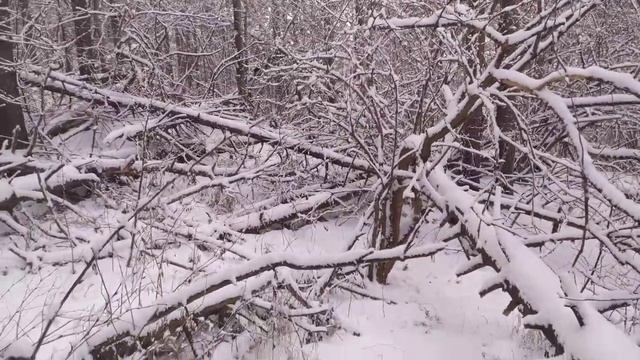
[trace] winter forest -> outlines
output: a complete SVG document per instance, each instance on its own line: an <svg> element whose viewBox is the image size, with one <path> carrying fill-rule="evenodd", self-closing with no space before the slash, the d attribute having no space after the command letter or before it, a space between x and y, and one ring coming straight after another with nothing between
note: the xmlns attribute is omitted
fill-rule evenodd
<svg viewBox="0 0 640 360"><path fill-rule="evenodd" d="M640 2L629 0L0 0L0 359L356 359L513 360L520 359L597 360L640 360Z"/></svg>

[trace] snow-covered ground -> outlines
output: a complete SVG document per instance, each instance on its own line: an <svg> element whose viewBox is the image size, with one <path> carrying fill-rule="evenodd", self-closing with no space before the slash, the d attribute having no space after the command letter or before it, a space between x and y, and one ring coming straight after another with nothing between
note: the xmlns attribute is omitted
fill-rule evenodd
<svg viewBox="0 0 640 360"><path fill-rule="evenodd" d="M295 335L290 338L284 335L260 338L258 346L243 346L235 344L220 347L212 358L219 359L388 359L478 360L482 359L501 360L542 358L547 343L540 333L523 329L520 316L516 311L507 318L501 314L509 299L502 292L494 292L482 298L477 294L484 280L491 275L491 270L480 270L461 278L455 275L456 270L466 259L460 251L450 250L429 259L416 259L396 264L386 286L366 283L368 293L386 301L367 298L336 288L330 292L327 301L333 308L340 327L336 332L318 342L303 345ZM311 253L332 248L348 238L348 226L338 227L323 223L308 226L296 232L276 231L258 237L256 243L269 248L278 247Z"/></svg>
<svg viewBox="0 0 640 360"><path fill-rule="evenodd" d="M508 318L500 315L507 302L506 297L498 293L479 299L478 292L482 277L475 274L461 280L456 278L454 270L458 262L456 256L442 254L438 262L423 260L410 260L405 266L401 265L391 274L389 286L377 287L373 292L382 297L396 301L396 305L365 299L355 299L347 294L338 295L332 300L340 317L345 318L352 327L359 330L360 336L339 334L318 346L318 358L397 359L521 359L529 357L526 341L518 327L518 319L514 316Z"/></svg>
<svg viewBox="0 0 640 360"><path fill-rule="evenodd" d="M523 330L517 312L507 317L500 314L509 300L499 291L480 299L478 291L490 271L477 271L462 278L456 277L455 270L464 260L464 255L453 249L437 254L436 258L411 260L404 263L397 263L386 286L360 282L369 294L384 300L363 297L335 287L324 295L323 302L333 309L333 326L330 333L312 341L306 341L287 320L281 319L282 326L274 326L269 333L252 332L226 338L224 342L206 343L212 334L202 334L198 349L209 349L203 358L220 359L492 359L529 359L543 356L545 342L538 333ZM146 262L144 266L126 267L126 257L99 260L99 265L74 292L54 323L53 340L44 344L38 358L66 358L70 343L80 343L99 313L107 311L118 313L118 307L136 307L180 287L188 272L160 262ZM0 337L3 344L12 343L11 353L20 355L22 346L26 356L41 330L42 322L48 319L55 303L69 286L81 265L50 266L41 263L44 269L36 272L7 266L0 276L0 323L4 327ZM279 230L251 237L242 247L258 254L276 251L288 251L301 255L337 252L352 234L354 221L309 224L297 231ZM188 264L194 253L183 249L165 251L163 257L178 263ZM228 266L219 261L200 260L205 270L214 273ZM80 349L71 358L80 358L87 353ZM1 256L7 261L13 255L5 251ZM183 351L181 357L192 358L191 352ZM420 242L430 242L429 236L425 236ZM131 299L121 298L125 294L131 294Z"/></svg>

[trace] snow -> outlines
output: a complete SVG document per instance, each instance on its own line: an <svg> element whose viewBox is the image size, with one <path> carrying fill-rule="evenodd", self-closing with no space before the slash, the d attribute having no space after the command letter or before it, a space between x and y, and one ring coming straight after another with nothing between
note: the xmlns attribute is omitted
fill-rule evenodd
<svg viewBox="0 0 640 360"><path fill-rule="evenodd" d="M4 179L0 179L0 202L3 202L8 200L15 195L13 188L9 183L8 181Z"/></svg>
<svg viewBox="0 0 640 360"><path fill-rule="evenodd" d="M517 70L554 41L596 2L581 2L577 8L562 0L522 29L502 34L493 27L497 19L455 1L429 16L369 20L368 28L404 29L433 26L443 42L443 61L458 60L447 47L465 40L440 27L464 27L494 43L485 52L517 50L465 79L446 77L444 82L459 85L455 93L444 83L441 98L432 103L447 114L423 133L397 137L403 147L418 151L428 138L444 165L449 148L461 148L450 127L459 126L474 107L485 106L489 115L496 109L489 96L507 96L491 76L543 99L563 120L579 159L514 144L534 161L542 174L540 194L535 186L515 195L494 184L479 192L458 186L441 165L420 162L409 170L397 171L383 165L392 154L383 144L394 131L384 112L393 108L381 85L369 86L361 95L373 100L383 123L380 138L367 139L369 161L350 144L318 145L293 130L268 128L264 119L254 121L231 100L232 114L207 106L183 106L117 91L123 86L102 89L54 71L29 66L19 74L25 82L64 92L92 103L82 107L87 113L107 104L129 110L119 113L120 124L112 129L95 114L71 135L46 139L48 147L27 157L24 151L0 153L1 168L24 167L38 170L41 176L17 174L10 180L0 180L0 202L16 196L38 202L23 201L16 211L0 211L0 220L7 229L0 242L0 356L30 356L39 337L45 340L35 359L89 358L92 347L116 339L147 335L166 329L167 321L199 316L223 309L233 314L229 322L196 322L197 350L208 359L315 359L338 358L369 359L541 359L550 348L538 331L523 330L523 324L552 328L563 347L577 359L640 359L637 334L627 336L632 327L619 312L600 313L610 307L639 299L630 289L639 281L640 255L626 248L637 245L636 222L640 221L640 205L629 198L637 179L601 171L590 156L640 159L638 150L588 143L577 126L588 119L573 116L573 107L639 104L640 84L633 76L597 67L582 69L567 67L536 80ZM177 118L188 119L206 151L212 151L232 135L251 139L232 143L247 147L242 165L229 154L215 154L198 165L145 158L134 143L138 134ZM409 182L403 198L415 198L420 190L431 199L424 203L430 208L411 243L388 249L370 249L369 237L379 220L375 201L361 214L370 198L395 189L389 173ZM95 187L98 197L75 204L42 190L98 182L99 178L90 172L109 169L124 181L139 181L137 189L110 181ZM625 94L564 98L548 90L548 85L568 79L606 81ZM594 187L590 203L597 212L610 211L617 221L602 221L606 215L592 215L594 220L586 225L577 202L582 194L577 186L557 177L562 170L569 177L583 174ZM386 286L368 282L361 265L398 260ZM360 190L363 196L334 212L307 219L306 213ZM577 290L598 250L606 251L597 269L611 278L598 274L585 293ZM311 222L302 228L267 231L270 223L296 216ZM513 297L535 312L524 319L519 311L501 313ZM304 159L307 170L326 163L326 169L290 176L292 163ZM302 86L322 86L322 76L311 75L297 83ZM579 245L585 248L576 268L567 264ZM304 61L319 67L317 52L309 51ZM88 130L102 126L95 149ZM49 125L72 119L67 112L50 119ZM164 116L146 122L139 112L160 113ZM601 291L617 280L626 291ZM315 96L304 94L300 106L316 103ZM410 230L411 216L401 218L401 231ZM346 112L367 111L362 105L349 104ZM475 153L493 160L494 153L483 148ZM611 211L611 204L630 216L631 221ZM192 358L179 348L169 356ZM328 115L342 114L339 100ZM508 64L510 70L492 69L498 63ZM233 204L210 204L228 198ZM392 72L394 83L406 84ZM286 155L273 162L273 152ZM417 94L402 90L401 98ZM505 45L530 44L516 49ZM118 150L107 147L118 140ZM356 119L357 128L368 123ZM53 325L45 335L43 325ZM251 235L242 232L265 230Z"/></svg>
<svg viewBox="0 0 640 360"><path fill-rule="evenodd" d="M31 356L32 351L32 347L30 342L25 339L20 339L11 342L8 346L3 355L7 357L7 358L14 357L18 358L21 357L27 358ZM7 346L0 341L0 349L4 348Z"/></svg>
<svg viewBox="0 0 640 360"><path fill-rule="evenodd" d="M46 186L53 188L57 186L61 186L71 181L83 181L96 182L100 179L94 174L84 174L78 171L78 169L70 165L66 165L59 169L52 169L53 174L47 173L40 175L40 180L37 174L31 174L14 178L10 183L15 190L38 191L42 189L41 182L43 186L46 178L49 177L46 181Z"/></svg>
<svg viewBox="0 0 640 360"><path fill-rule="evenodd" d="M227 136L223 131L216 129L214 129L206 140L205 145L205 149L207 152L211 151L216 148L221 144L222 144Z"/></svg>
<svg viewBox="0 0 640 360"><path fill-rule="evenodd" d="M302 353L318 359L330 357L349 357L366 359L393 356L410 359L420 356L445 360L454 355L461 359L479 359L482 353L501 359L511 359L514 353L518 358L527 359L536 354L541 355L540 349L531 353L526 347L531 346L528 333L518 329L518 317L503 318L499 310L506 301L505 296L498 293L480 299L477 292L487 275L480 272L459 280L453 271L462 260L456 251L438 256L438 261L426 259L409 260L399 264L390 277L390 285L385 287L369 284L369 291L383 298L396 301L396 305L357 296L338 288L331 290L325 295L327 300L320 310L331 309L341 324L323 341L298 347ZM295 232L280 230L253 237L250 241L262 249L284 249L288 251L252 255L259 257L256 261L223 267L218 263L206 269L211 273L201 280L180 287L180 291L155 299L152 292L138 299L146 306L114 316L110 326L90 337L91 345L108 337L116 329L147 333L156 325L142 327L155 311L172 303L186 303L188 289L199 289L204 284L211 285L221 280L234 278L238 280L189 304L188 311L196 311L227 298L244 297L251 298L251 293L273 279L273 271L247 280L240 280L241 274L253 268L284 260L304 266L333 261L350 262L367 254L368 250L354 250L347 256L330 254L343 246L355 223L351 222L342 225L333 223L309 225ZM98 260L101 276L90 274L60 311L60 316L85 314L63 328L89 324L105 305L106 295L123 286L148 286L146 281L139 282L137 275L130 277L113 266L113 261L125 263L126 257ZM9 309L20 309L24 297L31 297L29 311L23 310L23 321L41 317L41 310L36 303L48 304L52 293L45 291L32 292L33 287L39 283L39 275L13 270L0 280L0 296L10 289L13 297L2 300ZM245 334L236 339L239 346L232 351L223 343L214 350L213 359L233 359L235 355L258 359L270 354L278 360L291 348L281 343L273 349L260 346L242 346ZM64 358L69 350L69 341L75 346L83 343L80 336L44 345L37 358ZM65 289L75 276L69 271L71 264L55 267L48 277L56 280L50 284L50 289ZM147 263L150 281L158 271L166 272L165 284L178 284L185 273ZM425 240L408 251L407 256L436 249L441 246ZM286 316L297 316L312 310L284 310ZM128 250L128 239L114 243L116 249ZM381 253L386 256L403 254L404 248ZM83 344L75 353L77 357L88 350ZM31 350L28 341L22 340L22 348ZM179 261L187 252L177 257L170 257ZM300 255L291 257L292 250ZM93 243L101 243L103 239L96 239ZM107 282L100 286L101 277ZM287 277L283 272L277 278Z"/></svg>
<svg viewBox="0 0 640 360"><path fill-rule="evenodd" d="M287 333L257 341L243 333L233 343L223 343L214 349L212 358L228 360L240 355L246 359L270 357L275 359L296 358L343 358L366 359L377 358L484 359L525 359L542 358L546 345L534 332L521 329L522 318L515 312L506 318L500 315L509 298L498 290L481 298L478 293L485 285L496 280L509 279L519 284L524 294L543 309L539 321L549 321L549 317L574 319L562 296L562 286L550 270L539 270L540 261L519 243L505 238L505 233L499 232L500 242L509 259L525 267L504 265L500 278L488 268L458 279L455 271L463 266L464 258L457 250L447 251L436 239L456 233L457 227L435 232L427 231L409 251L403 247L373 253L369 250L357 248L346 253L339 253L362 225L352 221L345 223L341 221L308 225L296 231L280 230L252 236L242 236L244 243L226 243L214 236L221 232L234 231L219 223L201 224L194 234L192 224L185 228L171 226L162 229L218 247L235 251L249 261L228 258L224 263L215 262L201 268L200 274L192 278L185 272L169 265L145 264L147 276L141 278L123 267L131 244L129 237L104 246L108 233L70 251L32 251L33 262L51 271L51 291L32 293L33 284L38 282L40 275L13 270L0 280L0 296L10 290L13 295L5 305L10 309L21 309L23 299L31 297L29 311L22 310L25 322L41 319L43 306L67 288L74 277L71 273L71 262L48 269L45 265L72 259L85 261L97 251L105 255L113 253L120 256L97 261L101 275L90 274L60 311L61 318L83 314L78 319L65 325L56 321L56 325L68 329L78 326L86 327L99 316L111 294L123 286L145 288L136 301L142 305L113 315L109 326L91 334L89 344L95 344L120 331L143 334L153 331L161 323L149 321L156 312L175 304L184 304L191 313L230 299L242 298L259 303L254 294L263 286L277 279L295 280L314 274L313 269L300 272L269 271L248 279L244 275L260 268L279 266L318 268L330 263L341 263L348 267L361 258L408 257L439 250L435 260L420 258L398 263L390 277L388 287L365 283L365 291L387 301L364 298L338 287L332 287L325 293L321 307L290 309L274 303L260 303L285 317L296 317L314 311L330 311L336 323L320 326L297 320L299 326L314 331L328 332L321 341L304 345L286 342ZM582 330L574 324L567 328L566 342L571 345L599 336L610 341L619 337L618 329L588 307L583 312L590 323L604 330L602 334L590 326ZM457 193L440 169L436 168L422 186L429 185L439 206L452 202L472 201ZM69 345L78 346L74 356L80 356L88 350L83 338L71 336L44 346L38 358L62 358L68 353ZM187 265L193 255L189 249L177 249L161 256ZM158 296L149 286L159 273L165 273L161 287L173 290ZM215 291L189 302L189 295L217 284L224 285ZM596 355L611 350L595 339L586 349ZM483 225L480 232L488 246L492 244L490 227ZM129 226L126 215L113 214L114 222L123 217L121 224ZM629 348L620 345L617 355L622 360ZM168 315L168 320L182 315L182 308ZM30 343L23 340L22 350L26 352ZM510 199L503 197L502 204L509 204ZM555 237L576 235L567 232ZM531 278L531 269L535 269L536 276ZM466 223L476 230L477 224ZM14 339L1 334L0 338Z"/></svg>
<svg viewBox="0 0 640 360"><path fill-rule="evenodd" d="M624 359L640 359L640 349L631 338L600 315L593 307L586 303L580 305L580 315L589 319L583 326L579 325L575 315L566 305L564 298L565 292L560 281L560 277L515 235L499 227L491 226L493 219L483 213L481 205L477 204L472 196L462 191L445 173L442 168L436 167L427 178L432 187L428 190L447 194L446 198L440 198L441 204L456 210L468 232L476 241L479 247L496 264L500 279L505 281L505 286L515 286L523 300L533 308L536 314L525 318L525 322L536 325L551 325L559 339L567 351L582 360L595 360L607 358ZM496 283L492 279L489 284Z"/></svg>
<svg viewBox="0 0 640 360"><path fill-rule="evenodd" d="M419 151L425 137L423 133L422 135L413 134L404 139L403 143L406 148L416 151Z"/></svg>
<svg viewBox="0 0 640 360"><path fill-rule="evenodd" d="M458 279L453 270L461 259L452 253L438 256L437 261L409 260L405 270L401 267L391 273L389 286L379 287L369 283L374 294L398 303L394 305L380 301L363 298L337 289L331 298L331 303L341 328L333 335L319 343L305 346L301 355L292 358L331 359L415 359L424 358L437 360L458 359L466 360L495 359L530 359L536 356L542 357L541 349L533 350L535 340L531 333L518 329L519 316L504 317L500 315L501 305L507 301L503 294L493 294L482 299L478 295L479 284L486 274L478 273L463 279ZM244 356L248 359L260 359L265 358L286 359L287 355L282 344L273 349L267 343Z"/></svg>

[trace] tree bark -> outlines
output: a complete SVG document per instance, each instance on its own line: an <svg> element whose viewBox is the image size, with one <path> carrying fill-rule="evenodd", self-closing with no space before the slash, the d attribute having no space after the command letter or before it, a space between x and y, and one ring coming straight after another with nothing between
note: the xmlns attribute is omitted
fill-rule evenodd
<svg viewBox="0 0 640 360"><path fill-rule="evenodd" d="M94 46L92 37L91 24L91 17L87 11L89 5L87 0L72 0L71 4L74 17L74 25L76 37L77 58L79 66L80 75L85 76L89 76L93 73L94 63L96 59Z"/></svg>
<svg viewBox="0 0 640 360"><path fill-rule="evenodd" d="M120 40L121 27L121 23L122 19L120 14L113 16L108 17L108 32L107 37L112 44L114 49L118 49L118 44ZM108 0L108 11L113 11L118 12L117 8L114 6L116 4L116 0Z"/></svg>
<svg viewBox="0 0 640 360"><path fill-rule="evenodd" d="M234 38L234 42L236 50L235 65L236 63L236 77L237 89L240 96L246 98L248 94L247 85L247 73L246 50L246 11L242 0L232 0L233 10L233 25L235 33Z"/></svg>
<svg viewBox="0 0 640 360"><path fill-rule="evenodd" d="M517 128L516 123L516 115L508 105L498 105L496 112L496 122L501 132L508 136L512 135ZM502 163L500 169L501 172L508 175L513 173L515 169L515 161L516 149L512 144L500 138L498 142L499 148L499 158ZM514 32L516 23L515 18L509 13L507 13L502 16L498 27L500 32L505 33ZM516 0L501 0L500 4L501 9L516 4Z"/></svg>
<svg viewBox="0 0 640 360"><path fill-rule="evenodd" d="M463 151L462 158L462 162L464 166L463 173L466 179L474 183L479 183L482 174L479 169L481 164L481 156L474 152L481 150L483 134L486 124L481 107L470 114L469 118L462 127L461 132L464 137L462 143L465 147L475 151ZM515 161L516 149L512 144L502 139L498 139L498 154L500 162L500 171L504 174L512 174L515 167ZM507 105L498 104L496 111L496 122L499 129L506 135L512 135L517 128L516 119L516 115L511 108ZM498 29L501 33L507 34L515 30L516 20L511 13L507 13L500 16L499 20ZM477 55L482 67L486 67L484 56L484 36L480 36L478 46L480 50ZM517 0L499 0L500 10L516 4ZM510 48L505 48L504 55L499 59L499 63L510 52Z"/></svg>
<svg viewBox="0 0 640 360"><path fill-rule="evenodd" d="M21 31L27 22L29 18L29 4L30 0L20 0L17 5L17 9L19 17L19 18L16 25L16 32Z"/></svg>
<svg viewBox="0 0 640 360"><path fill-rule="evenodd" d="M409 231L401 229L401 223L404 216L413 216L413 223L417 223L416 215L421 212L421 206L418 193L411 202L411 209L406 209L404 195L408 181L404 179L397 178L392 186L390 197L387 201L388 204L382 213L382 220L384 223L383 235L378 246L381 250L393 248L397 246L405 244L407 240L406 235ZM371 265L375 267L375 281L381 284L387 284L388 276L393 268L396 260L392 260ZM411 148L403 146L399 152L398 161L398 170L402 170L406 171L415 165L416 155L410 155Z"/></svg>
<svg viewBox="0 0 640 360"><path fill-rule="evenodd" d="M14 61L14 47L12 43L0 37L0 141L4 141L8 139L15 139L20 142L11 145L15 147L26 144L27 136L23 113L20 104L15 101L19 96L16 72L12 68ZM10 14L8 10L9 0L0 0L0 35L11 34L11 28L9 24Z"/></svg>
<svg viewBox="0 0 640 360"><path fill-rule="evenodd" d="M480 170L482 157L477 153L482 150L482 140L484 137L484 133L486 126L486 122L480 105L475 110L470 113L467 120L463 124L461 129L462 139L462 145L471 151L466 150L462 152L462 159L463 167L462 172L467 180L474 184L479 184L482 173ZM472 188L475 186L470 184Z"/></svg>

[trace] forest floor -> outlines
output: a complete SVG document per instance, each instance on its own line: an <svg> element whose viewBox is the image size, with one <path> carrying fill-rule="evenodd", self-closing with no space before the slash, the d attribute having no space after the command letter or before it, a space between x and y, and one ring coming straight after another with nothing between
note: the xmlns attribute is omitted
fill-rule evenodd
<svg viewBox="0 0 640 360"><path fill-rule="evenodd" d="M305 341L302 332L285 319L275 320L268 334L245 333L215 344L206 338L215 334L203 334L197 343L201 359L229 360L234 359L355 359L506 360L543 358L545 343L539 333L522 329L517 311L506 317L501 314L509 300L499 290L480 299L478 291L491 274L491 270L480 270L461 278L455 275L456 270L465 260L464 255L453 247L430 258L417 259L396 264L387 285L361 283L369 294L384 300L366 298L335 287L325 294L324 303L332 308L336 326L331 333L313 341ZM100 260L98 268L88 274L66 303L54 324L54 339L44 344L38 359L67 358L70 344L82 344L95 316L111 308L137 307L156 298L158 291L165 293L175 291L193 274L152 259L131 267L126 266L126 255ZM53 266L40 263L41 268L19 270L20 260L4 248L0 253L4 269L0 277L0 323L4 324L0 338L5 345L10 345L11 355L29 355L30 346L40 334L42 323L50 318L54 299L61 296L74 279L82 264ZM278 230L259 235L250 235L242 247L257 254L279 251L300 255L336 253L352 235L355 221L341 219L307 225L296 231ZM161 257L185 264L190 262L193 255L187 243L181 247L164 251ZM215 273L232 264L214 257L199 260L207 273ZM186 215L195 223L205 223L205 217L196 210ZM194 358L183 344L179 354L168 358ZM82 347L70 358L82 358L88 351ZM434 236L428 233L420 237L419 243L428 243ZM108 211L100 217L114 222L116 215ZM132 359L140 359L142 354L135 354ZM123 294L134 294L130 300ZM300 277L300 272L290 273Z"/></svg>
<svg viewBox="0 0 640 360"><path fill-rule="evenodd" d="M502 315L509 298L498 290L481 299L477 292L492 274L490 270L482 269L459 279L454 273L466 259L453 242L451 248L432 257L396 263L387 285L360 283L373 298L366 298L338 288L333 288L324 295L323 303L331 308L334 322L331 333L310 341L286 319L275 319L267 333L244 333L238 336L228 336L224 342L209 341L215 334L201 334L197 346L200 359L292 359L355 359L506 360L543 358L546 343L539 333L523 329L517 310L507 317ZM117 256L101 259L72 294L56 317L49 339L38 354L38 359L67 359L72 346L78 349L70 357L74 359L88 355L85 341L97 319L106 313L128 314L128 308L144 307L163 294L176 292L195 275L186 266L176 268L175 264L192 264L195 258L201 274L214 274L236 264L238 260L220 260L219 255L197 253L195 246L186 241L179 246L168 248L157 255L144 257L127 267L127 247L112 249ZM83 267L83 263L56 265L56 253L42 254L43 258L34 259L31 266L23 267L22 261L10 251L10 238L5 238L0 245L0 348L10 347L6 354L29 356L32 345L41 334L42 324L52 317L55 306ZM277 230L258 235L247 235L242 248L257 255L278 251L302 256L338 253L353 235L356 219L338 219L309 225L296 230ZM118 222L118 212L98 205L93 199L78 204L86 213L104 221L93 225L107 230ZM216 225L207 223L211 218L204 212L205 206L197 206L186 211L180 218L200 226L199 231L212 233ZM426 229L424 234L418 236L417 245L432 243L435 233ZM179 358L194 358L183 343ZM290 272L292 276L312 276L311 272ZM81 258L90 256L90 252L73 255ZM144 241L164 241L162 237ZM140 359L142 354L136 354L131 359Z"/></svg>
<svg viewBox="0 0 640 360"><path fill-rule="evenodd" d="M365 298L345 291L333 289L328 299L341 326L339 330L318 342L301 346L299 338L275 335L248 350L241 346L221 347L213 354L212 359L355 359L398 360L402 359L457 360L506 360L543 358L546 342L538 332L522 329L520 316L516 311L507 317L501 314L509 298L498 290L482 298L477 294L483 283L491 274L491 270L482 269L464 277L456 277L456 269L465 261L464 254L452 249L428 259L416 259L396 264L390 276L388 285L366 284L368 293L387 301ZM256 245L311 254L331 250L349 237L350 225L338 226L334 223L319 223L294 231L274 231L256 238ZM236 351L248 351L242 355Z"/></svg>

